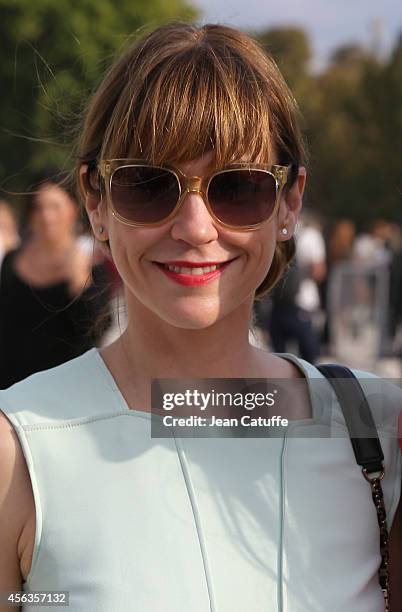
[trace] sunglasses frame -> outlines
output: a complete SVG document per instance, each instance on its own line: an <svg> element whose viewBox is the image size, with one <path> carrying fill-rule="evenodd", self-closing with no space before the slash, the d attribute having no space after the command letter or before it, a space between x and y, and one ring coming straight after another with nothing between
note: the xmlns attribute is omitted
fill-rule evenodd
<svg viewBox="0 0 402 612"><path fill-rule="evenodd" d="M154 165L140 159L129 159L118 158L101 160L99 164L88 164L87 173L96 166L105 183L107 203L114 217L124 224L133 227L158 227L168 222L176 216L184 202L186 195L190 193L198 193L202 198L212 219L221 226L236 231L252 231L258 229L274 217L278 209L282 192L287 180L291 166L255 164L244 162L229 165L222 169L201 177L187 175L174 166L162 164ZM120 168L145 166L170 171L176 178L179 188L179 196L173 210L163 220L150 223L138 222L127 219L118 213L114 207L111 195L111 190L113 174ZM247 225L232 225L224 222L215 215L208 199L208 190L211 182L218 174L245 169L262 171L272 176L276 186L276 199L274 207L270 216L257 224Z"/></svg>

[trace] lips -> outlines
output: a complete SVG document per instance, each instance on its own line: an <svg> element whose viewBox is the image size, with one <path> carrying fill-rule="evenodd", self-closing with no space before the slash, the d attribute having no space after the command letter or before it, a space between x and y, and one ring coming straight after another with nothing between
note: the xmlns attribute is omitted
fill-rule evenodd
<svg viewBox="0 0 402 612"><path fill-rule="evenodd" d="M162 263L158 262L154 262L168 278L182 285L191 286L196 286L208 283L221 275L224 270L232 263L233 259L222 262L203 262L173 261Z"/></svg>
<svg viewBox="0 0 402 612"><path fill-rule="evenodd" d="M181 266L170 264L164 264L165 268L173 272L181 274L200 275L209 273L214 271L222 267L225 262L217 264L197 265L188 266L190 265L185 266Z"/></svg>

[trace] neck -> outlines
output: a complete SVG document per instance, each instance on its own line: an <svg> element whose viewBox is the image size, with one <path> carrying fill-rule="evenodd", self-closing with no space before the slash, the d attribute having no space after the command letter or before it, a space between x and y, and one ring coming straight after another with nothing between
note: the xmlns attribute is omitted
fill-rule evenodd
<svg viewBox="0 0 402 612"><path fill-rule="evenodd" d="M50 255L62 253L70 249L75 242L76 238L73 234L66 234L56 239L48 238L44 236L37 236L33 235L29 240L28 244L30 248L34 249L37 251L43 251Z"/></svg>
<svg viewBox="0 0 402 612"><path fill-rule="evenodd" d="M250 378L283 377L292 376L292 367L279 358L249 344L249 332L252 303L252 298L238 308L207 328L195 330L183 329L168 324L144 306L137 303L134 309L131 301L127 299L128 317L128 326L124 333L114 343L100 350L103 358L127 402L131 407L149 411L151 405L150 390L152 380L160 378L195 379L220 378Z"/></svg>
<svg viewBox="0 0 402 612"><path fill-rule="evenodd" d="M245 365L253 359L254 351L248 340L251 305L246 304L239 310L205 329L198 330L177 328L166 323L145 308L140 317L138 311L130 317L128 327L120 339L121 348L133 372L141 373L145 379L161 377L193 378L244 376ZM233 335L233 329L238 331Z"/></svg>

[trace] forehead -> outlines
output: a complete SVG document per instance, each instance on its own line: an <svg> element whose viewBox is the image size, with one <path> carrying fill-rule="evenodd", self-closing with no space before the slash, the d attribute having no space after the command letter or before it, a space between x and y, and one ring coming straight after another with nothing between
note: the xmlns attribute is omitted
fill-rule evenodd
<svg viewBox="0 0 402 612"><path fill-rule="evenodd" d="M260 158L255 159L251 159L250 155L244 154L238 159L231 160L230 164L217 165L214 152L210 151L203 155L202 155L195 159L189 161L185 160L177 162L172 165L188 176L201 176L209 173L229 165L239 163L261 164L263 163ZM271 163L275 163L274 157Z"/></svg>
<svg viewBox="0 0 402 612"><path fill-rule="evenodd" d="M201 175L206 174L214 170L216 166L215 156L213 152L211 151L206 153L197 157L197 158L190 160L177 161L173 165L186 175L193 176Z"/></svg>
<svg viewBox="0 0 402 612"><path fill-rule="evenodd" d="M50 207L73 207L73 202L72 200L66 191L57 185L51 184L45 184L39 188L34 197L35 208Z"/></svg>

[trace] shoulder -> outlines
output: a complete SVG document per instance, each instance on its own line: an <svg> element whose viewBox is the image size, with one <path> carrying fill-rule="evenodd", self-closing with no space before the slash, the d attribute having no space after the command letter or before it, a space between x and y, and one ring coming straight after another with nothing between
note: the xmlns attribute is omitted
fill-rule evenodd
<svg viewBox="0 0 402 612"><path fill-rule="evenodd" d="M91 349L80 356L51 369L36 373L4 390L0 391L0 407L15 427L20 427L24 428L40 424L83 417L89 417L112 411L120 407L118 395L105 366L101 362L97 349Z"/></svg>
<svg viewBox="0 0 402 612"><path fill-rule="evenodd" d="M11 590L20 590L21 584L20 560L24 555L23 544L20 539L34 511L33 495L28 470L18 438L11 423L0 410L0 548L2 552L0 556L0 591Z"/></svg>
<svg viewBox="0 0 402 612"><path fill-rule="evenodd" d="M0 485L0 505L3 501L2 507L4 508L4 503L9 492L13 485L12 479L15 471L22 467L25 462L19 442L18 437L12 425L6 415L2 412L0 406L0 468L1 472Z"/></svg>
<svg viewBox="0 0 402 612"><path fill-rule="evenodd" d="M354 375L360 385L367 400L371 408L379 419L378 424L386 424L391 419L395 424L402 410L402 389L400 385L400 381L393 379L386 379L374 373L365 370L354 368L348 368ZM321 364L313 365L298 357L297 360L303 367L306 376L310 378L321 379L325 379L324 374L318 369ZM348 384L348 379L344 378L341 382ZM335 364L343 366L343 364Z"/></svg>
<svg viewBox="0 0 402 612"><path fill-rule="evenodd" d="M398 448L398 420L402 418L402 391L399 380L383 378L371 372L355 368L350 369L360 384L371 411L379 433L393 439L394 446ZM322 407L333 407L339 404L331 385L322 372L318 369L319 365L314 365L292 354L282 354L295 363L309 381L312 393ZM352 384L346 379L340 379L341 384ZM340 406L338 411L340 415Z"/></svg>
<svg viewBox="0 0 402 612"><path fill-rule="evenodd" d="M351 369L361 386L369 404L377 425L380 429L391 432L395 438L398 438L398 422L402 413L402 389L400 385L401 380L391 379L387 379L367 371L358 369Z"/></svg>

